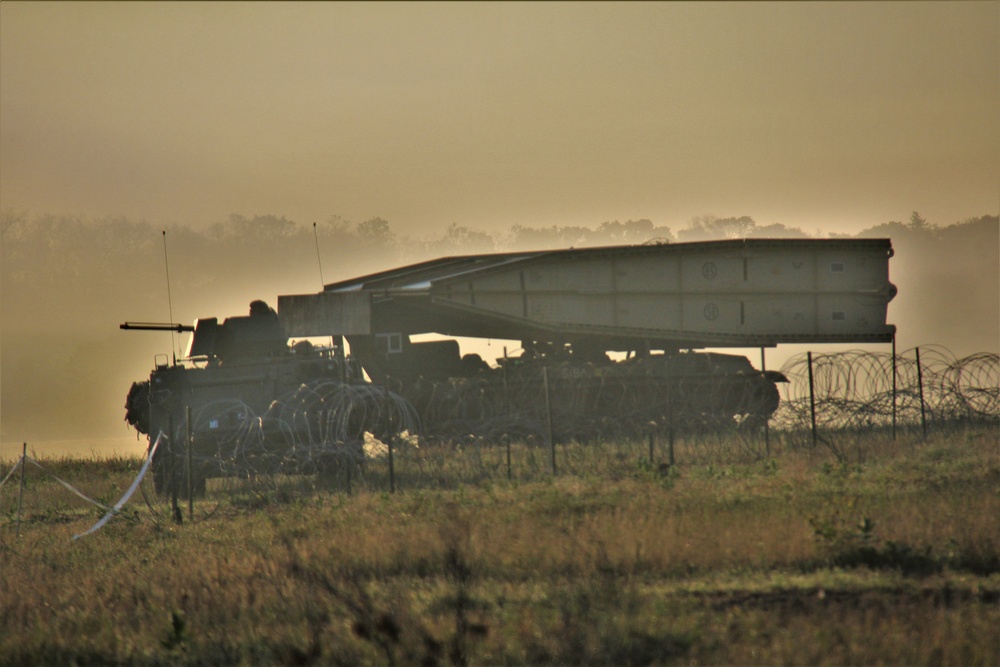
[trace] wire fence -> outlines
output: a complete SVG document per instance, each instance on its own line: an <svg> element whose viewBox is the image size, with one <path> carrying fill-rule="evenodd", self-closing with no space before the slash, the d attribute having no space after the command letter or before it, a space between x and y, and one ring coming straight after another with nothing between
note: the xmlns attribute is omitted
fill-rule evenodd
<svg viewBox="0 0 1000 667"><path fill-rule="evenodd" d="M243 401L220 401L189 409L172 434L163 434L151 471L140 487L148 509L164 520L180 520L186 502L189 521L207 517L221 510L265 504L320 490L390 492L402 489L450 488L508 480L523 482L561 475L615 479L646 473L669 479L675 469L692 466L729 466L767 459L780 451L817 447L843 461L863 459L872 441L894 439L897 431L924 437L930 431L975 427L1000 438L1000 359L989 352L958 358L936 346L897 354L854 351L792 357L781 370L788 382L779 382L781 401L768 425L735 420L709 427L698 419L670 420L671 409L655 394L623 390L620 377L603 385L604 396L618 396L622 423L632 420L633 429L608 430L601 438L553 438L564 415L575 414L574 429L580 428L593 401L593 384L554 383L531 400L550 409L537 411L530 427L518 426L516 416L482 411L487 393L479 382L467 384L479 393L452 393L451 399L468 401L456 407L466 434L431 438L422 437L419 413L405 397L381 385L328 382L305 384L258 416ZM549 392L578 388L581 394L551 401ZM25 455L20 462L22 491L25 463L34 461ZM476 415L490 428L477 433ZM659 404L660 413L649 412L649 403ZM67 481L55 481L80 495ZM212 438L197 436L210 430Z"/></svg>
<svg viewBox="0 0 1000 667"><path fill-rule="evenodd" d="M782 385L782 401L772 420L772 428L790 430L811 428L813 411L818 428L831 429L864 429L897 425L929 427L958 422L976 421L995 422L1000 416L1000 363L997 353L979 353L958 359L942 347L917 348L898 354L861 351L850 351L827 354L804 354L791 358L781 369L790 382Z"/></svg>
<svg viewBox="0 0 1000 667"><path fill-rule="evenodd" d="M365 484L397 489L397 483L444 485L492 478L527 479L546 473L590 474L645 462L648 466L740 461L770 456L772 448L824 444L840 458L863 437L876 433L921 432L966 424L1000 424L1000 362L997 354L981 353L958 359L939 346L895 354L859 351L791 357L780 372L789 382L775 382L755 371L725 374L649 376L649 364L617 375L595 375L592 370L560 365L518 384L477 379L428 384L407 395L376 384L347 384L329 381L301 385L293 394L273 402L265 414L257 415L240 400L202 405L180 424L165 444L164 455L172 464L157 469L160 490L190 475L200 480L215 477L256 480L277 476L314 475L347 487ZM758 409L773 415L769 422L759 417ZM196 447L187 446L193 432Z"/></svg>

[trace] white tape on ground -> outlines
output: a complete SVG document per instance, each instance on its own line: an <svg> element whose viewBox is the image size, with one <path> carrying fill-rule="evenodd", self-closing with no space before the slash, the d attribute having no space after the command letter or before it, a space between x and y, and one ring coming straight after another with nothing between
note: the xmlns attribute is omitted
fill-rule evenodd
<svg viewBox="0 0 1000 667"><path fill-rule="evenodd" d="M150 465L156 450L164 436L161 430L149 451L147 458L133 483L122 497L109 511L104 517L88 530L83 533L73 536L73 541L97 531L105 525L121 508L129 499L139 486Z"/></svg>
<svg viewBox="0 0 1000 667"><path fill-rule="evenodd" d="M0 483L0 487L1 489L15 471L23 462L23 457L18 459L18 460L7 474Z"/></svg>
<svg viewBox="0 0 1000 667"><path fill-rule="evenodd" d="M106 510L111 509L106 505L98 501L92 499L87 496L71 485L43 467L38 461L29 456L28 455L28 460L67 489L84 500L101 508Z"/></svg>

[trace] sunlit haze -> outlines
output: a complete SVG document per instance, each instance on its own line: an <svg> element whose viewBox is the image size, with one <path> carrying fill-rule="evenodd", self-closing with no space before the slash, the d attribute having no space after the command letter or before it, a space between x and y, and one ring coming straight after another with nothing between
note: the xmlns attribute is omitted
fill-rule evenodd
<svg viewBox="0 0 1000 667"><path fill-rule="evenodd" d="M943 225L998 209L1000 172L1000 6L996 3L300 3L11 3L2 4L0 128L3 207L40 213L116 215L158 223L208 224L233 213L282 215L303 224L337 215L353 220L379 215L405 231L433 231L455 222L482 230L523 225L595 224L605 220L647 218L676 227L699 215L750 215L763 224L781 223L811 232L852 232L919 211L929 221Z"/></svg>
<svg viewBox="0 0 1000 667"><path fill-rule="evenodd" d="M176 335L119 331L121 321L183 322L245 314L250 300L317 291L326 284L449 254L742 237L856 235L893 241L890 278L900 290L887 312L901 349L936 344L963 356L1000 347L1000 2L790 3L95 3L1 2L0 7L0 156L2 404L2 442L132 436L121 408L131 382L148 378L156 354L165 360L183 344ZM473 349L489 361L501 356L506 342L486 340ZM781 345L766 360L773 368L805 346ZM757 350L741 351L759 365Z"/></svg>

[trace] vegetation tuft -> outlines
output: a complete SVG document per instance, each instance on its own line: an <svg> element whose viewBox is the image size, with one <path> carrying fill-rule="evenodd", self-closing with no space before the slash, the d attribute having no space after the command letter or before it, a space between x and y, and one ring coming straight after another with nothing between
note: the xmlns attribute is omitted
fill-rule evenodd
<svg viewBox="0 0 1000 667"><path fill-rule="evenodd" d="M773 434L769 457L741 440L677 444L675 466L649 461L646 443L614 442L561 449L559 477L546 472L547 452L519 444L508 480L505 450L459 451L438 444L399 454L396 494L388 493L387 469L375 460L347 486L313 478L214 479L192 509L181 503L182 525L175 522L165 501L138 493L122 513L96 533L72 542L103 514L33 467L27 471L17 538L19 475L14 475L0 491L0 665L43 664L218 665L534 665L901 664L994 665L1000 658L1000 446L997 429L893 439L874 434L864 442L864 463L845 463L823 448ZM141 461L42 459L43 467L104 504L114 503L134 479Z"/></svg>

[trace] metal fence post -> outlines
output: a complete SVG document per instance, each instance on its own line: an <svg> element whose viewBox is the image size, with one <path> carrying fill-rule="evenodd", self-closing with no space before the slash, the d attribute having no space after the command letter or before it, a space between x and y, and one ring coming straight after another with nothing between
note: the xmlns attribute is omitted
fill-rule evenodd
<svg viewBox="0 0 1000 667"><path fill-rule="evenodd" d="M503 356L504 362L502 366L503 396L504 415L508 426L511 422L510 413L511 413L507 370L508 360L507 347L503 346ZM507 478L509 482L512 478L511 451L510 433L505 430L503 437L505 442L506 452Z"/></svg>
<svg viewBox="0 0 1000 667"><path fill-rule="evenodd" d="M506 454L507 476L508 481L512 480L511 450L511 442L509 434L504 434L503 439L504 437L506 448Z"/></svg>
<svg viewBox="0 0 1000 667"><path fill-rule="evenodd" d="M814 388L814 379L812 357L811 351L807 351L808 376L810 401L811 428L812 432L812 443L814 447L817 443L817 431Z"/></svg>
<svg viewBox="0 0 1000 667"><path fill-rule="evenodd" d="M393 443L395 439L395 435L389 435L387 444L388 448L389 478L390 476L390 492L394 494L396 490L394 463L394 452Z"/></svg>
<svg viewBox="0 0 1000 667"><path fill-rule="evenodd" d="M385 431L387 439L390 492L394 494L396 490L394 464L394 455L393 446L394 434L391 432L392 428L389 405L389 392L388 385L389 377L387 373L384 378L383 387L383 399L384 421Z"/></svg>
<svg viewBox="0 0 1000 667"><path fill-rule="evenodd" d="M897 432L897 360L896 337L894 331L892 339L892 351L891 364L892 380L891 384L892 388L892 438L895 443Z"/></svg>
<svg viewBox="0 0 1000 667"><path fill-rule="evenodd" d="M16 538L19 538L22 512L23 493L25 481L26 451L27 443L23 442L22 455L20 462L21 467L20 474L17 515Z"/></svg>
<svg viewBox="0 0 1000 667"><path fill-rule="evenodd" d="M185 406L185 424L186 446L186 469L187 491L189 515L189 521L193 522L193 499L194 491L193 476L192 453L192 438L191 415L190 406Z"/></svg>
<svg viewBox="0 0 1000 667"><path fill-rule="evenodd" d="M667 402L668 420L667 427L669 463L672 468L675 463L675 457L674 442L675 438L674 417L674 403L673 399L674 393L674 388L671 381L670 366L669 359L664 359L664 371L667 389Z"/></svg>
<svg viewBox="0 0 1000 667"><path fill-rule="evenodd" d="M550 447L552 473L554 477L557 473L555 444L553 436L552 416L548 377L547 366L543 366L542 370L543 374L543 386L545 397L546 420L547 426L547 436Z"/></svg>
<svg viewBox="0 0 1000 667"><path fill-rule="evenodd" d="M765 449L766 457L770 457L769 427L769 418L764 420ZM761 355L761 371L766 381L766 370L765 349L762 345L760 349Z"/></svg>
<svg viewBox="0 0 1000 667"><path fill-rule="evenodd" d="M923 437L926 438L927 434L927 429L925 405L922 377L922 371L919 347L915 348L917 371L921 418L921 424Z"/></svg>
<svg viewBox="0 0 1000 667"><path fill-rule="evenodd" d="M171 511L175 523L180 524L183 520L183 514L179 507L179 481L177 472L179 467L177 459L177 451L176 440L174 431L173 412L168 412L168 431L169 435L167 441L169 448L169 456L167 460L169 463L169 477L171 500Z"/></svg>

